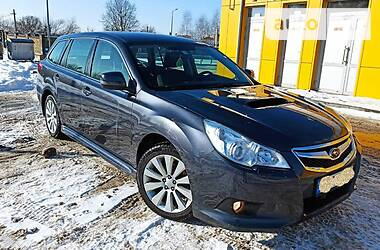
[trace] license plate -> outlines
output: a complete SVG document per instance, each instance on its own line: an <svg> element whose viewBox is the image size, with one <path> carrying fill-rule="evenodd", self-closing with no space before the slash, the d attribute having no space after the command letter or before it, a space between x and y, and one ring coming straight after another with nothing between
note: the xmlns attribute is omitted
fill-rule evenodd
<svg viewBox="0 0 380 250"><path fill-rule="evenodd" d="M320 179L317 186L317 194L330 192L333 188L337 187L341 187L348 183L354 178L355 174L353 167L351 167L344 169L344 170L333 175L327 176Z"/></svg>

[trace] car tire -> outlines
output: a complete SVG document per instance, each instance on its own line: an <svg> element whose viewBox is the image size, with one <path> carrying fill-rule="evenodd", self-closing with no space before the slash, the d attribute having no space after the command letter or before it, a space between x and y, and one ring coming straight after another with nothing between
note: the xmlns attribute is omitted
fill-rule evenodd
<svg viewBox="0 0 380 250"><path fill-rule="evenodd" d="M61 127L61 122L55 98L51 95L50 95L45 99L44 110L45 121L49 134L53 137L59 139L63 139L64 135L61 131L62 125Z"/></svg>
<svg viewBox="0 0 380 250"><path fill-rule="evenodd" d="M138 164L137 179L139 191L142 197L149 208L156 213L161 216L168 219L178 221L184 221L192 218L192 197L189 179L184 165L178 153L172 145L168 143L160 143L145 152Z"/></svg>

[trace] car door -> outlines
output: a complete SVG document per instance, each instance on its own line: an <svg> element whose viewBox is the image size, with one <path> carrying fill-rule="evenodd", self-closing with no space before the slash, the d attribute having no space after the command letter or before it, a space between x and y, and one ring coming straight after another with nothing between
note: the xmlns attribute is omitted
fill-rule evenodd
<svg viewBox="0 0 380 250"><path fill-rule="evenodd" d="M54 75L57 89L57 93L59 101L59 106L61 117L65 126L69 127L80 133L83 133L81 112L83 81L91 50L94 44L94 40L90 39L76 39L72 41L70 46L65 53L64 57L62 60L62 64L66 69Z"/></svg>
<svg viewBox="0 0 380 250"><path fill-rule="evenodd" d="M127 84L130 79L126 65L121 54L116 46L109 41L99 40L94 51L90 71L90 77L86 79L83 87L87 90L87 95L83 96L82 111L83 122L87 136L95 142L115 154L125 159L130 159L127 152L131 143L131 125L130 121L131 117L132 105L128 92L119 90L111 90L103 88L100 83L100 75L107 72L122 72Z"/></svg>

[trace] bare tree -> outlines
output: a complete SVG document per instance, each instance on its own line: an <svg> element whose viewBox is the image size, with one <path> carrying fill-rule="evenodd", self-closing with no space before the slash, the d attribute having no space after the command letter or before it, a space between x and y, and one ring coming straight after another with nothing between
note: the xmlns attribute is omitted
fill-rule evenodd
<svg viewBox="0 0 380 250"><path fill-rule="evenodd" d="M86 32L93 32L96 30L92 27L87 26L89 27L86 28Z"/></svg>
<svg viewBox="0 0 380 250"><path fill-rule="evenodd" d="M220 14L218 10L216 10L213 17L212 18L210 25L211 25L211 29L214 35L218 34L220 30Z"/></svg>
<svg viewBox="0 0 380 250"><path fill-rule="evenodd" d="M66 20L62 19L58 19L54 20L51 20L50 23L51 35L55 35L57 36L67 34L75 33L80 32L80 28L76 22L75 19ZM44 22L45 32L47 29L47 25L45 20Z"/></svg>
<svg viewBox="0 0 380 250"><path fill-rule="evenodd" d="M195 25L194 36L194 38L198 40L202 40L203 38L211 36L211 27L209 22L206 16L204 15L203 15L199 17Z"/></svg>
<svg viewBox="0 0 380 250"><path fill-rule="evenodd" d="M57 36L62 35L62 31L65 25L65 20L61 19L56 19L58 20L50 20L50 34L54 36ZM47 25L46 23L44 24L45 30L47 30Z"/></svg>
<svg viewBox="0 0 380 250"><path fill-rule="evenodd" d="M17 28L19 33L28 34L40 33L44 28L40 18L33 16L24 16L19 19L17 23Z"/></svg>
<svg viewBox="0 0 380 250"><path fill-rule="evenodd" d="M180 32L183 36L184 35L188 36L192 34L193 32L192 21L193 23L192 15L190 11L185 11L182 18L182 22Z"/></svg>
<svg viewBox="0 0 380 250"><path fill-rule="evenodd" d="M77 23L75 19L73 17L72 19L65 21L64 26L61 33L64 34L69 34L76 33L80 32L80 28Z"/></svg>
<svg viewBox="0 0 380 250"><path fill-rule="evenodd" d="M134 3L132 3L128 0L108 0L106 4L106 10L104 15L102 19L103 25L105 30L110 31L131 31L138 30L139 26L139 23L136 16L136 7Z"/></svg>
<svg viewBox="0 0 380 250"><path fill-rule="evenodd" d="M143 25L140 30L141 32L156 33L156 30L154 26L148 25Z"/></svg>
<svg viewBox="0 0 380 250"><path fill-rule="evenodd" d="M14 30L14 26L13 26L11 21L5 16L0 16L0 30L3 30L7 32L13 32Z"/></svg>

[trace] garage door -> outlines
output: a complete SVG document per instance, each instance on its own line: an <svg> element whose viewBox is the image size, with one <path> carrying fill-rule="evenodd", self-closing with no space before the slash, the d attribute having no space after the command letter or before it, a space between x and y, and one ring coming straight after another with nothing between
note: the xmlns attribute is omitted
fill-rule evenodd
<svg viewBox="0 0 380 250"><path fill-rule="evenodd" d="M298 76L301 56L303 42L304 30L304 25L306 17L306 4L291 4L286 7L293 9L294 10L290 10L288 18L288 24L287 35L286 39L282 44L282 59L281 68L279 76L279 81L283 87L293 88L297 87Z"/></svg>
<svg viewBox="0 0 380 250"><path fill-rule="evenodd" d="M355 89L357 75L360 58L360 54L365 34L366 12L360 9L354 11L352 10L332 11L328 13L328 24L327 39L325 43L323 60L319 84L319 90L334 93L351 95L354 93ZM344 7L353 7L349 0L348 2L341 2L340 5ZM368 3L367 1L355 1L355 5L363 2ZM334 4L330 4L330 7L335 7Z"/></svg>
<svg viewBox="0 0 380 250"><path fill-rule="evenodd" d="M264 21L265 7L256 7L250 9L249 14L249 20L247 26L247 32L246 39L247 37L246 46L246 55L245 68L255 71L256 80L259 76L261 55L263 42L264 30Z"/></svg>

